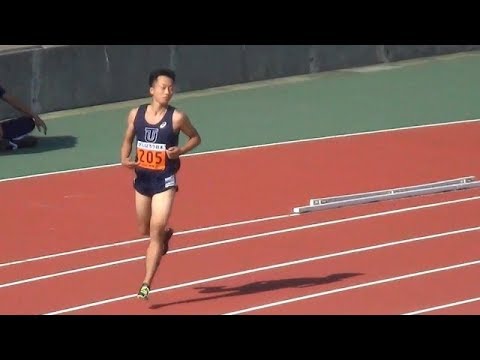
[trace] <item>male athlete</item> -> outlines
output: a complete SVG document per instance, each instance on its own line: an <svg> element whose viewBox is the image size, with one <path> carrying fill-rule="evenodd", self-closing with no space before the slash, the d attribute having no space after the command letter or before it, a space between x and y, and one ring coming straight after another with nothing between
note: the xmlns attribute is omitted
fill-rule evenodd
<svg viewBox="0 0 480 360"><path fill-rule="evenodd" d="M192 150L201 143L201 137L187 115L169 104L173 95L176 76L174 71L167 69L160 69L151 72L149 78L149 89L151 97L151 102L133 109L128 113L127 126L121 148L121 164L127 167L135 169L135 176L134 185L137 218L141 234L150 236L150 241L146 253L146 267L145 276L138 292L137 297L144 300L148 299L152 281L161 261L162 256L168 252L168 243L173 234L173 230L167 226L175 196L178 190L176 174L180 167L180 156ZM179 136L180 130L188 137L188 141L181 148L179 144ZM134 137L137 140L135 162L130 159Z"/></svg>
<svg viewBox="0 0 480 360"><path fill-rule="evenodd" d="M30 110L15 97L7 93L0 83L0 98L15 109L23 113L25 115L15 118L0 122L0 151L7 150L15 150L24 147L34 147L37 143L37 138L33 136L28 136L36 126L39 132L42 128L45 135L47 131L47 128L43 120L37 115Z"/></svg>

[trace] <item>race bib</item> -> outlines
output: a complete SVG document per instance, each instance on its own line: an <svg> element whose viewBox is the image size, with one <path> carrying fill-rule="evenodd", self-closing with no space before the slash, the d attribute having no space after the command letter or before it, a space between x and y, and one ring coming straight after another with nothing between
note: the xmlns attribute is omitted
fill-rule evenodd
<svg viewBox="0 0 480 360"><path fill-rule="evenodd" d="M139 167L152 170L156 170L160 171L165 169L166 163L166 145L162 144L150 143L139 141L137 143L137 158L139 163Z"/></svg>

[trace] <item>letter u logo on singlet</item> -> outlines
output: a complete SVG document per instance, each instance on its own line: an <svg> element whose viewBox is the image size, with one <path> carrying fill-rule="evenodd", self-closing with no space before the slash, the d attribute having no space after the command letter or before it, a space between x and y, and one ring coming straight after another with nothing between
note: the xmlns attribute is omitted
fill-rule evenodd
<svg viewBox="0 0 480 360"><path fill-rule="evenodd" d="M149 142L155 142L157 139L159 129L157 128L145 128L145 140Z"/></svg>

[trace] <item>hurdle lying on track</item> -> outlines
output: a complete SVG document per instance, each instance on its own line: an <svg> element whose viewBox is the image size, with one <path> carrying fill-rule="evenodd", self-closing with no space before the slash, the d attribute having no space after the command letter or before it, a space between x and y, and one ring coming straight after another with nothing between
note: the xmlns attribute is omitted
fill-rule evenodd
<svg viewBox="0 0 480 360"><path fill-rule="evenodd" d="M480 186L480 181L476 181L475 176L466 177L423 184L397 188L388 189L377 191L329 197L323 198L317 198L311 199L309 205L297 207L293 209L293 213L303 213L348 206L395 199L432 194L436 193L473 188Z"/></svg>

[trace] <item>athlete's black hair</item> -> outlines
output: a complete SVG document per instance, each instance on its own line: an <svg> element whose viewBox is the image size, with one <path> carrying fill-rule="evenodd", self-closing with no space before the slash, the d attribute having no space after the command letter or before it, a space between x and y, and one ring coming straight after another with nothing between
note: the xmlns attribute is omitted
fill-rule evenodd
<svg viewBox="0 0 480 360"><path fill-rule="evenodd" d="M159 76L165 76L169 78L175 83L176 77L176 75L174 71L170 69L165 68L162 68L158 69L152 70L149 76L149 86L152 87L154 83Z"/></svg>

